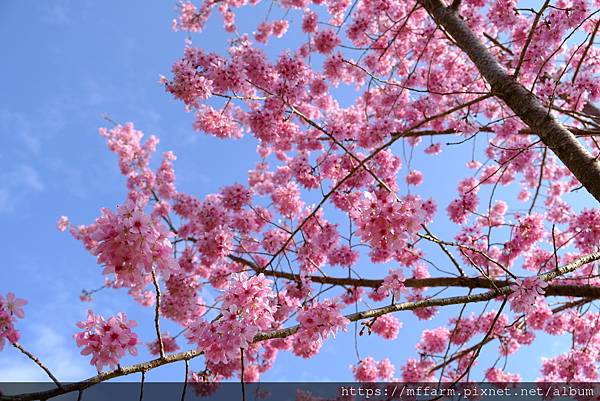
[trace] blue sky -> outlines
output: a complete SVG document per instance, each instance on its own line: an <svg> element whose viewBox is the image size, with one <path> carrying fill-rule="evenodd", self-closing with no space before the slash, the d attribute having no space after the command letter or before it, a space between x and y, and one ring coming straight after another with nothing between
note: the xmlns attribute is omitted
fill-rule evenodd
<svg viewBox="0 0 600 401"><path fill-rule="evenodd" d="M170 22L175 15L175 1L71 1L63 0L43 1L0 1L0 41L5 54L0 68L3 83L0 103L0 208L2 263L0 270L0 293L12 292L29 300L25 319L19 323L23 346L36 354L63 380L81 379L96 373L85 358L80 356L72 338L76 322L84 318L87 307L108 316L123 309L140 323L138 332L144 341L153 338L152 312L135 304L121 292L103 291L89 304L79 302L78 296L82 288L92 289L102 284L101 269L79 243L55 228L58 216L67 214L75 224L88 224L98 216L100 207L113 207L125 198L124 178L119 174L115 156L107 151L105 142L98 134L98 127L110 125L102 119L103 113L120 122L133 121L137 128L160 137L159 151L173 150L179 158L175 163L178 189L202 196L236 181L246 183L246 172L253 167L256 143L251 139L225 142L196 133L191 129L192 117L157 82L160 74L169 75L171 65L182 53L185 34L172 32ZM356 363L353 330L326 344L317 357L305 362L286 353L281 354L273 370L263 377L267 380L346 380L351 378L349 365ZM454 228L447 224L443 209L455 195L457 181L467 174L464 165L472 148L445 147L442 155L436 159L415 151L413 165L425 172L424 195L435 197L441 210L435 228L438 235L451 234ZM397 316L405 323L398 341L387 342L374 338L360 338L361 356L389 357L398 368L407 357L416 355L413 348L423 327L433 328L445 323L444 317L420 324L409 312ZM0 355L0 380L46 380L43 371L8 346ZM517 368L543 355L550 356L558 352L560 343L556 338L549 338L509 360L508 370L520 371L526 380L537 377L538 364L528 369ZM212 18L205 34L193 37L195 44L206 48L224 50L219 18ZM148 380L181 380L183 365L162 368L147 375ZM272 55L285 47L287 41L272 39L269 48ZM341 88L342 102L351 100L352 89ZM382 267L364 274L371 277L381 276L388 270ZM486 358L495 360L494 347ZM144 348L140 358L149 358ZM376 267L362 266L363 272ZM263 4L258 12L267 12ZM402 153L401 144L394 149Z"/></svg>

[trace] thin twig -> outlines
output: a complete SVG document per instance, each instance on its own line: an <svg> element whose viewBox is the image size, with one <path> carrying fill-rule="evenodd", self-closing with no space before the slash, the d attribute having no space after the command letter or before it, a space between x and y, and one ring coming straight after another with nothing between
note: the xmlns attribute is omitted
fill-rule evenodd
<svg viewBox="0 0 600 401"><path fill-rule="evenodd" d="M532 202L528 211L528 214L531 214L535 206L536 201L539 195L539 194L543 179L544 168L547 154L547 147L544 147L541 164L538 182L534 196Z"/></svg>
<svg viewBox="0 0 600 401"><path fill-rule="evenodd" d="M184 383L181 397L181 401L185 401L187 386L188 382L189 370L189 360L187 359L185 359L185 372Z"/></svg>
<svg viewBox="0 0 600 401"><path fill-rule="evenodd" d="M156 269L152 268L152 274L153 282L155 289L156 296L155 311L155 319L154 317L155 328L157 336L157 340L159 345L160 357L164 359L165 355L164 346L160 329L160 303L161 295L160 288L156 274L155 270Z"/></svg>
<svg viewBox="0 0 600 401"><path fill-rule="evenodd" d="M40 367L57 386L58 388L62 388L61 384L58 380L44 364L34 355L28 351L23 348L18 342L15 342L11 344L20 351Z"/></svg>
<svg viewBox="0 0 600 401"><path fill-rule="evenodd" d="M240 348L241 368L240 381L241 381L242 401L246 400L245 390L244 373L244 357L243 352L244 352L243 348Z"/></svg>
<svg viewBox="0 0 600 401"><path fill-rule="evenodd" d="M141 381L140 390L139 401L142 401L143 399L144 392L145 376L145 371L142 371L141 374Z"/></svg>
<svg viewBox="0 0 600 401"><path fill-rule="evenodd" d="M585 49L573 75L571 82L574 83L580 70L581 65L583 64L589 50L593 44L596 35L600 26L600 18L596 23L590 39Z"/></svg>
<svg viewBox="0 0 600 401"><path fill-rule="evenodd" d="M532 25L525 43L521 51L518 62L513 75L515 77L517 77L520 71L520 69L524 61L525 56L528 48L531 42L540 19L543 13L548 6L551 0L546 0L541 8L539 12L537 12Z"/></svg>
<svg viewBox="0 0 600 401"><path fill-rule="evenodd" d="M454 266L458 270L459 274L461 277L465 276L465 273L457 261L454 257L445 246L445 245L438 240L436 243L449 258ZM427 234L433 238L437 239L427 228L424 224L422 227L426 232Z"/></svg>

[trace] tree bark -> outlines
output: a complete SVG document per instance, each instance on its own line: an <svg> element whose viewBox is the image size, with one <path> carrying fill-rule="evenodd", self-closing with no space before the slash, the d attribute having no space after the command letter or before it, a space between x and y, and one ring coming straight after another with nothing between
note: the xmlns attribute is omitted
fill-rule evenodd
<svg viewBox="0 0 600 401"><path fill-rule="evenodd" d="M508 107L533 131L537 133L544 144L548 146L576 177L583 186L596 200L600 201L600 164L578 141L572 133L564 127L540 101L535 95L528 90L504 69L475 34L461 18L456 10L446 6L441 0L418 0L438 25L448 33L471 60L488 83L494 95L505 102Z"/></svg>

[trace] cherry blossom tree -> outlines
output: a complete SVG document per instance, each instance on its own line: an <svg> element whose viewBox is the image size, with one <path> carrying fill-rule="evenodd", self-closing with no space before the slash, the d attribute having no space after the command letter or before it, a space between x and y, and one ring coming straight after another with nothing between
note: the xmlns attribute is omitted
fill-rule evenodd
<svg viewBox="0 0 600 401"><path fill-rule="evenodd" d="M41 362L18 343L25 302L11 293L0 299L0 349L10 343L38 364L57 385L53 390L19 399L38 399L84 389L97 383L184 360L188 381L257 380L274 365L280 351L311 359L336 333L358 327L356 335L377 335L392 342L408 327L401 322L406 313L431 322L408 360L373 359L365 349L347 373L358 381L466 381L482 353L491 352L501 359L535 343L539 333L570 337L570 348L538 365L540 381L597 381L600 376L600 314L592 307L600 295L598 264L600 257L600 144L600 110L593 105L600 96L600 50L594 45L600 24L600 1L548 0L534 6L514 0L455 0L449 5L440 0L281 0L273 3L267 16L256 12L252 32L243 32L235 23L241 8L254 8L260 0L181 2L172 28L190 32L182 56L159 81L170 95L183 103L197 132L230 141L251 136L256 143L256 164L245 183L223 182L221 191L201 198L177 190L173 152L165 151L157 169L151 166L159 138L145 136L129 122L100 129L127 180L128 195L115 209L103 209L92 224L78 225L61 216L57 228L71 233L95 257L104 280L103 291L124 290L141 305L154 311L155 337L140 338L124 312L106 317L89 310L87 319L77 323L74 341L99 374L84 381L63 385ZM430 178L411 163L410 154L422 151L434 160L450 140L454 146L474 147L471 155L447 169L469 168L468 172L456 185L454 200L446 205L423 195ZM221 55L202 48L204 23L220 13L228 36L218 37L224 51ZM500 362L484 367L486 381L519 381L519 372L506 372ZM270 42L293 34L303 38L299 44L272 57L266 52ZM157 359L121 367L120 359L145 345ZM454 235L444 239L431 228L440 221L453 228ZM180 326L180 335L171 335L160 329L166 319ZM449 319L440 317L442 308L459 305L461 311ZM341 101L341 87L355 89L351 102ZM205 302L206 289L219 291L215 303ZM186 370L191 359L198 359L200 368ZM89 300L95 291L87 291L80 298ZM410 155L397 151L400 143Z"/></svg>

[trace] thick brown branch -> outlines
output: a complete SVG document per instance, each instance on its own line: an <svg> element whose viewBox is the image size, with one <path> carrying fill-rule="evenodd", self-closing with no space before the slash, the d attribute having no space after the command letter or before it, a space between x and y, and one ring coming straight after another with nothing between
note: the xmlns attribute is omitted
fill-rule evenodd
<svg viewBox="0 0 600 401"><path fill-rule="evenodd" d="M408 278L404 282L405 287L412 288L441 287L457 287L474 289L478 288L487 289L503 288L511 284L511 281L503 280L492 280L481 277L433 277L421 279ZM600 299L600 287L588 285L570 285L556 284L547 286L545 296L562 296L581 297L593 299ZM355 287L378 288L384 281L380 279L354 278L322 276L308 276L309 280L314 283ZM300 276L296 274L268 269L261 269L252 262L240 257L230 255L230 259L247 266L256 271L260 271L267 276L300 282Z"/></svg>
<svg viewBox="0 0 600 401"><path fill-rule="evenodd" d="M600 164L554 116L542 104L536 96L530 92L513 77L508 74L474 33L453 9L449 8L440 0L418 0L433 18L439 26L443 27L472 61L486 80L490 84L493 94L503 100L521 120L540 136L541 140L553 151L595 199L600 201Z"/></svg>
<svg viewBox="0 0 600 401"><path fill-rule="evenodd" d="M464 132L454 129L448 129L444 130L425 130L413 131L403 134L403 137L416 137L439 136L461 134ZM591 137L600 136L600 130L594 129L584 129L576 127L566 127L570 132L577 137ZM530 129L523 129L515 133L522 135L538 135ZM478 127L478 132L494 132L492 127ZM592 104L588 107L594 107ZM329 137L324 139L329 140Z"/></svg>

